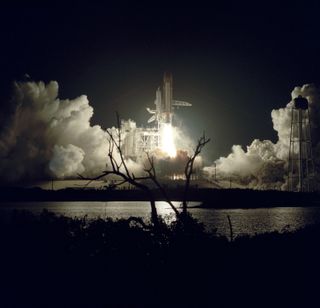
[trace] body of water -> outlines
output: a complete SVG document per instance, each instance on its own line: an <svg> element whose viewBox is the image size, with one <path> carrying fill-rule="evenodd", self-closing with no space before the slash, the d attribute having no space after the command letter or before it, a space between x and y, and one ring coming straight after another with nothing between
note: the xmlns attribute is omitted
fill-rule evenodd
<svg viewBox="0 0 320 308"><path fill-rule="evenodd" d="M207 229L212 230L216 229L218 234L229 236L229 226L227 216L230 216L235 236L240 235L253 235L259 233L277 231L282 232L286 230L292 231L306 226L311 224L320 223L320 208L316 207L278 207L274 208L244 209L218 209L190 208L189 210L193 217L204 223ZM55 213L71 217L82 217L86 215L88 219L101 218L127 218L131 216L143 217L147 221L150 217L150 207L148 202L80 202L36 202L6 203L0 205L0 217L5 218L9 218L13 209L29 210L36 214L40 213L44 208ZM157 202L158 213L164 217L169 221L174 219L173 211L167 203L163 202ZM179 206L179 202L174 202L175 206ZM195 203L190 205L196 205Z"/></svg>

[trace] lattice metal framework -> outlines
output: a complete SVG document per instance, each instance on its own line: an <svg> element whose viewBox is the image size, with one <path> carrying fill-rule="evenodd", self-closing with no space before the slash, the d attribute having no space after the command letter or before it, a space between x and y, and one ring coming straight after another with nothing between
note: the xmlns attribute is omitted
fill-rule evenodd
<svg viewBox="0 0 320 308"><path fill-rule="evenodd" d="M314 190L314 164L312 152L312 145L310 123L309 103L307 99L301 96L294 99L293 106L291 112L291 122L290 139L289 150L288 173L288 191L308 192Z"/></svg>
<svg viewBox="0 0 320 308"><path fill-rule="evenodd" d="M159 130L155 128L149 128L151 129L146 128L148 129L142 129L137 135L137 153L142 154L146 152L151 152L160 147L160 135Z"/></svg>

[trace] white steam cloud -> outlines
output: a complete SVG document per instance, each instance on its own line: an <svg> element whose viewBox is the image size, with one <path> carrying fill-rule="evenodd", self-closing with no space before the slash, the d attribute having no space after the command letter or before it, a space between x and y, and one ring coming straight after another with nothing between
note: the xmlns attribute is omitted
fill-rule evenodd
<svg viewBox="0 0 320 308"><path fill-rule="evenodd" d="M98 125L92 126L90 122L93 115L93 109L89 104L87 97L83 95L71 100L58 98L58 83L53 81L47 84L40 82L23 82L14 84L14 94L6 111L0 114L0 180L12 182L53 178L76 178L79 173L89 177L98 175L106 168L108 148L108 134ZM230 154L226 157L221 157L215 162L218 179L227 181L231 180L234 186L271 189L285 188L286 180L291 115L290 110L291 100L286 107L271 111L273 126L278 135L278 140L275 144L269 140L262 141L255 139L245 150L239 145L234 145ZM316 166L320 166L320 128L318 124L320 115L320 95L316 87L311 84L296 88L291 92L292 99L300 95L306 97L310 104L310 111L314 149L314 155ZM176 158L171 161L167 168L162 154L154 153L164 171L182 172L188 153L192 152L192 141L177 128L174 128L175 144L178 150ZM143 163L128 160L128 165L131 171L138 174L143 170ZM214 165L203 168L210 177L214 174Z"/></svg>
<svg viewBox="0 0 320 308"><path fill-rule="evenodd" d="M80 148L69 143L66 147L62 146L55 145L53 151L53 155L51 160L49 163L49 169L54 173L60 178L68 177L85 172L85 168L82 163L85 156L85 152Z"/></svg>
<svg viewBox="0 0 320 308"><path fill-rule="evenodd" d="M14 88L14 95L10 103L11 113L1 125L0 142L0 164L1 180L17 181L52 177L63 178L75 177L77 173L84 172L89 176L101 172L105 166L108 146L106 133L99 125L91 126L90 121L93 114L93 109L84 95L72 100L59 100L58 95L58 83L53 81L47 84L32 82L15 83Z"/></svg>
<svg viewBox="0 0 320 308"><path fill-rule="evenodd" d="M64 179L77 178L79 173L89 177L96 176L106 169L109 148L108 135L99 125L92 126L90 122L93 115L93 109L85 95L71 100L67 99L63 100L58 97L59 87L57 82L52 81L47 84L43 82L15 82L13 96L7 107L8 111L0 113L0 181L7 182L31 181L52 178ZM129 170L137 175L143 173L143 162L134 162L128 158L127 163ZM181 136L181 131L175 127L173 134L179 150L179 140L184 140L185 149L191 147L190 139ZM161 154L154 153L159 160L168 160ZM171 166L181 164L178 158L171 162ZM114 127L110 131L115 132ZM115 157L119 154L114 153Z"/></svg>
<svg viewBox="0 0 320 308"><path fill-rule="evenodd" d="M275 144L269 140L265 140L261 141L256 138L245 150L239 145L234 145L230 154L226 157L221 157L214 163L216 164L209 167L205 167L204 170L209 176L213 176L216 165L217 178L221 180L231 180L233 184L239 187L270 189L282 189L286 188L288 158L291 115L291 107L293 103L293 99L300 95L307 98L309 102L311 122L312 137L315 147L314 154L316 166L320 165L318 160L320 149L319 119L320 111L320 97L319 92L315 86L307 84L301 87L295 87L291 94L292 99L285 108L276 109L271 112L271 116L274 130L278 133L278 140Z"/></svg>

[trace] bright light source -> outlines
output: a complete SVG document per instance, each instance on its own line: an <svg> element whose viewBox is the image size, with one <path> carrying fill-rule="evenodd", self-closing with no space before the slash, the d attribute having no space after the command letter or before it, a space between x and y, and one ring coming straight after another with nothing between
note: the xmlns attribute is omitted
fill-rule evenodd
<svg viewBox="0 0 320 308"><path fill-rule="evenodd" d="M169 157L174 158L176 155L176 148L174 143L174 139L173 130L171 124L167 123L165 124L163 124L161 128L161 150L166 153Z"/></svg>

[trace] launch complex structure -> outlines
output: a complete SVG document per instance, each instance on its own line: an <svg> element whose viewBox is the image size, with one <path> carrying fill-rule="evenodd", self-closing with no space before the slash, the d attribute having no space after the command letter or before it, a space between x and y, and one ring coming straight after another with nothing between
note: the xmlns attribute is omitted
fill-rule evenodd
<svg viewBox="0 0 320 308"><path fill-rule="evenodd" d="M177 152L175 147L173 123L175 110L180 107L189 107L193 106L189 102L173 99L173 88L172 75L169 73L165 73L163 79L163 84L157 89L154 103L155 109L145 108L151 116L147 121L148 127L137 127L136 122L132 120L121 120L121 125L120 129L122 138L122 150L125 157L138 162L147 153L151 153L158 150L162 153L163 157L175 158ZM291 126L289 142L288 177L287 179L289 191L309 192L314 190L314 176L315 178L314 163L312 153L312 145L310 127L309 104L307 99L300 96L294 99L291 114ZM215 186L220 188L225 185L217 184L216 175L212 182ZM229 187L231 188L231 179Z"/></svg>
<svg viewBox="0 0 320 308"><path fill-rule="evenodd" d="M165 73L163 79L163 84L156 90L155 105L155 109L146 108L148 112L151 116L148 121L149 127L137 127L136 122L132 120L121 120L121 134L123 137L123 154L127 157L137 161L145 152L152 152L158 149L162 150L168 157L174 157L176 153L175 150L172 129L172 124L174 116L174 109L181 107L189 107L193 105L187 102L173 99L173 89L172 74L168 73Z"/></svg>
<svg viewBox="0 0 320 308"><path fill-rule="evenodd" d="M288 173L288 191L309 192L315 190L315 170L312 150L311 129L309 107L309 103L307 99L301 96L297 96L293 101L293 105L291 109L291 124L289 148Z"/></svg>

